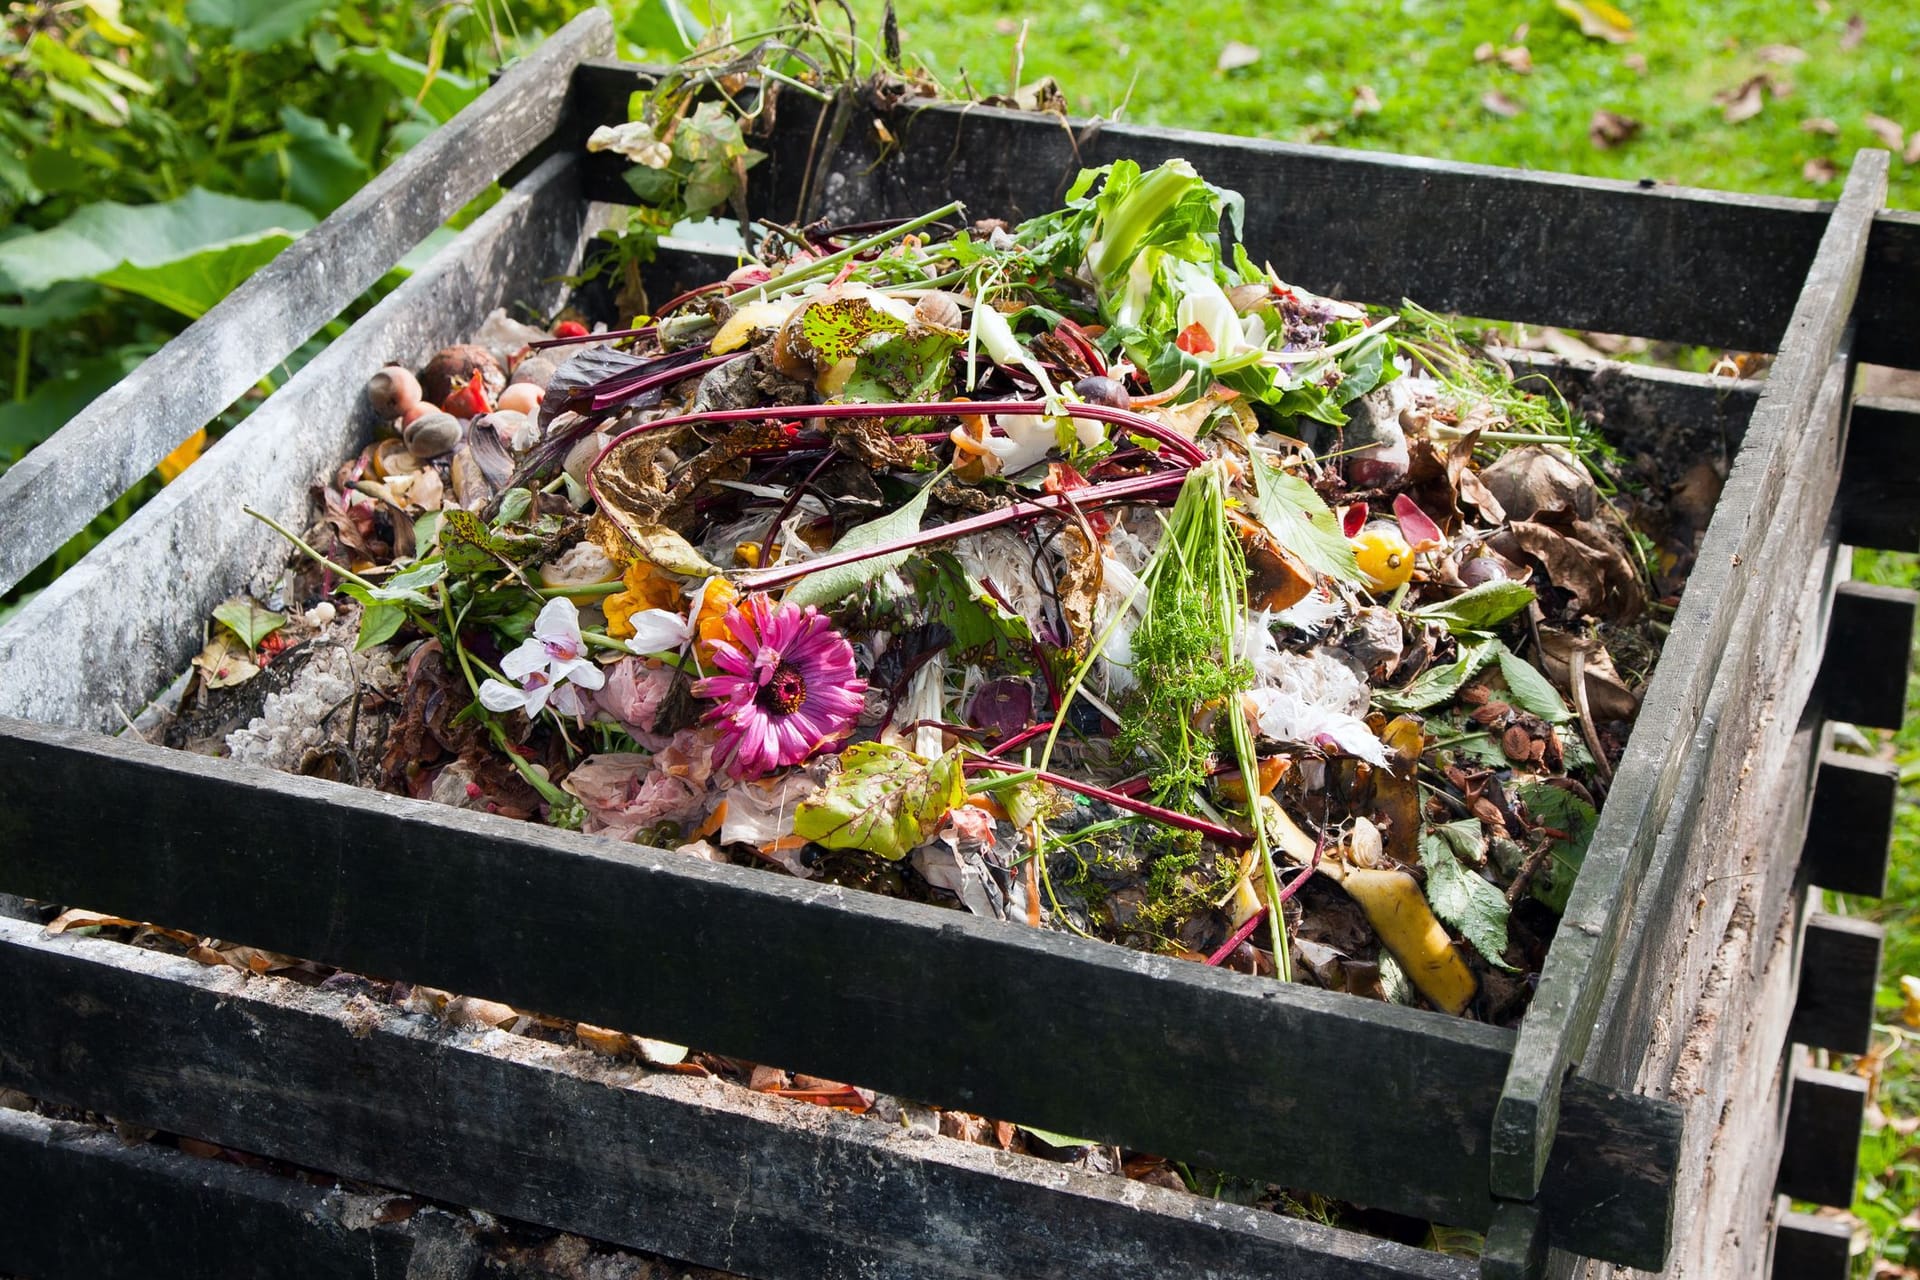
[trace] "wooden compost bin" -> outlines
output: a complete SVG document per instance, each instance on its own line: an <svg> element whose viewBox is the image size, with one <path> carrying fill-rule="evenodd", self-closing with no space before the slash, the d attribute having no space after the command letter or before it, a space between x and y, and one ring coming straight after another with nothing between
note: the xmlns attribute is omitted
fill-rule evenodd
<svg viewBox="0 0 1920 1280"><path fill-rule="evenodd" d="M580 18L0 481L0 588L12 583L322 325L470 197L512 169L510 193L0 632L0 894L80 905L1073 1133L1490 1234L1480 1264L510 1037L425 1026L386 1006L41 928L0 909L0 1085L46 1101L606 1242L760 1277L1058 1275L1361 1278L1616 1274L1600 1262L1685 1276L1844 1275L1834 1235L1775 1196L1847 1203L1862 1095L1855 1080L1805 1068L1799 1046L1866 1047L1878 934L1807 910L1809 884L1873 894L1883 886L1894 775L1826 748L1827 719L1890 727L1900 720L1913 601L1846 582L1849 544L1920 550L1920 403L1853 401L1855 361L1920 368L1920 217L1883 213L1886 155L1861 152L1835 205L1561 177L947 105L892 111L883 156L868 102L823 127L814 103L783 97L752 195L773 216L899 217L960 196L975 216L1024 217L1054 206L1080 165L1179 156L1247 196L1246 242L1284 276L1336 296L1778 354L1762 384L1520 355L1626 446L1678 432L1736 458L1529 1012L1517 1032L848 891L154 747L120 730L193 654L212 605L278 574L286 549L241 504L299 523L312 480L365 439L364 376L393 358L414 365L512 299L553 306L610 201L629 199L616 162L581 150L592 126L621 121L645 70L606 61L607 20ZM363 1195L105 1138L83 1126L0 1110L0 1273L500 1274L468 1218L436 1210L385 1223ZM684 245L657 264L662 288L715 271Z"/></svg>

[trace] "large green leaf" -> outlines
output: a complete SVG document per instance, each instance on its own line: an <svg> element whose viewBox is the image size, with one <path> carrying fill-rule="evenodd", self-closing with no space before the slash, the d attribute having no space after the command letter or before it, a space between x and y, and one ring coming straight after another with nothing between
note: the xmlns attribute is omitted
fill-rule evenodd
<svg viewBox="0 0 1920 1280"><path fill-rule="evenodd" d="M239 51L258 52L301 37L330 0L190 0L185 11L190 21L205 26L232 30L231 43Z"/></svg>
<svg viewBox="0 0 1920 1280"><path fill-rule="evenodd" d="M788 589L783 599L792 604L827 606L904 564L913 552L901 549L808 574ZM934 487L931 482L923 485L916 495L893 511L847 531L828 551L828 555L873 547L900 540L918 531Z"/></svg>
<svg viewBox="0 0 1920 1280"><path fill-rule="evenodd" d="M1501 890L1462 863L1462 858L1480 860L1485 843L1478 820L1469 818L1455 823L1431 826L1418 840L1422 864L1427 873L1426 894L1435 914L1459 931L1489 963L1504 969L1511 969L1503 957L1508 944L1509 905Z"/></svg>
<svg viewBox="0 0 1920 1280"><path fill-rule="evenodd" d="M613 8L619 36L639 48L663 52L676 59L693 51L705 33L705 28L681 0L617 0Z"/></svg>
<svg viewBox="0 0 1920 1280"><path fill-rule="evenodd" d="M105 355L73 364L62 376L40 382L23 401L0 403L0 470L34 445L47 438L132 369L145 354L145 350L130 348L111 351Z"/></svg>
<svg viewBox="0 0 1920 1280"><path fill-rule="evenodd" d="M195 319L313 224L313 216L295 204L239 198L196 188L174 200L138 207L105 200L85 207L54 227L0 244L0 286L13 293L38 292L65 281L92 280L147 297Z"/></svg>
<svg viewBox="0 0 1920 1280"><path fill-rule="evenodd" d="M794 834L834 849L859 849L896 861L932 836L949 811L965 802L966 786L957 750L928 761L901 748L875 741L850 745L841 755L843 771L831 777L818 792L795 806Z"/></svg>
<svg viewBox="0 0 1920 1280"><path fill-rule="evenodd" d="M291 106L282 107L280 118L290 140L284 151L288 165L287 194L296 202L318 215L325 215L352 196L372 175L368 165L355 153L341 131Z"/></svg>
<svg viewBox="0 0 1920 1280"><path fill-rule="evenodd" d="M437 122L444 123L481 94L483 86L468 78L445 70L430 72L428 66L387 48L354 47L342 51L339 56L344 65L384 81L408 99L415 102Z"/></svg>

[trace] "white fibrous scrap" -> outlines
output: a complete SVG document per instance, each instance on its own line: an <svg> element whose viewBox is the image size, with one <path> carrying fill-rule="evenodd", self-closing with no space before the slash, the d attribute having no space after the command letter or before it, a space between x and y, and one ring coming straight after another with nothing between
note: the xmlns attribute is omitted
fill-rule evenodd
<svg viewBox="0 0 1920 1280"><path fill-rule="evenodd" d="M1362 676L1336 654L1321 648L1302 655L1280 649L1260 614L1250 619L1242 642L1255 670L1256 684L1246 697L1257 712L1259 732L1277 740L1305 745L1329 745L1382 768L1388 765L1384 747L1363 720L1369 704L1369 689Z"/></svg>
<svg viewBox="0 0 1920 1280"><path fill-rule="evenodd" d="M317 642L311 658L300 670L286 690L266 696L261 715L227 737L226 744L233 760L288 772L297 772L307 751L327 745L334 736L344 733L345 721L361 668L385 663L378 649L355 659L349 643L334 644Z"/></svg>

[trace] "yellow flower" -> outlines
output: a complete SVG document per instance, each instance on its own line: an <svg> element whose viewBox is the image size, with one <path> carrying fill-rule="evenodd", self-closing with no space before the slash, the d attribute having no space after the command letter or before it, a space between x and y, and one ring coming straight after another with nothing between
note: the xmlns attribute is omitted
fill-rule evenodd
<svg viewBox="0 0 1920 1280"><path fill-rule="evenodd" d="M602 607L607 619L607 634L614 639L626 639L635 636L635 629L630 620L633 614L649 609L677 610L680 592L678 584L648 561L638 558L629 563L622 579L625 590L605 598Z"/></svg>
<svg viewBox="0 0 1920 1280"><path fill-rule="evenodd" d="M208 442L207 430L203 428L186 440L160 461L157 468L164 483L171 483L197 459Z"/></svg>

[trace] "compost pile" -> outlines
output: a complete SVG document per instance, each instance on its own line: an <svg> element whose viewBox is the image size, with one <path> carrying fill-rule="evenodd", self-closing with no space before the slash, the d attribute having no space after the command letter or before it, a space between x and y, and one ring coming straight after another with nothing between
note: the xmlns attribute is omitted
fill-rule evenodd
<svg viewBox="0 0 1920 1280"><path fill-rule="evenodd" d="M616 332L568 319L537 330L496 313L470 342L371 380L381 437L332 476L275 599L222 605L175 740L219 744L239 759L829 882L1505 1024L1519 1017L1585 849L1697 529L1552 398L1517 391L1507 370L1425 311L1371 312L1290 286L1221 237L1241 203L1177 160L1147 172L1127 161L1082 174L1062 209L1018 226L965 222L956 204L897 226L782 228L749 264Z"/></svg>

